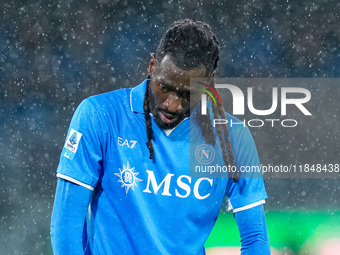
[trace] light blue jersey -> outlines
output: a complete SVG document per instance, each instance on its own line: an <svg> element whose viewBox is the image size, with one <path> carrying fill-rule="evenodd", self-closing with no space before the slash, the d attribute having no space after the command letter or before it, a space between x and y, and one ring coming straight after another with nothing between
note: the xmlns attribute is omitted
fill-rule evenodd
<svg viewBox="0 0 340 255"><path fill-rule="evenodd" d="M236 183L229 179L195 178L190 178L190 118L183 120L175 129L166 132L158 127L152 117L154 158L149 160L149 151L146 145L147 140L143 104L147 81L132 89L123 89L88 98L81 103L73 117L61 157L57 176L94 191L89 219L88 244L92 254L205 254L204 244L210 233L217 218L224 195L229 196L229 209L236 212L262 204L267 197L262 178L241 179ZM246 165L260 165L254 143L248 128L237 125L229 129L229 135L237 166ZM199 135L195 142L205 144L203 137Z"/></svg>

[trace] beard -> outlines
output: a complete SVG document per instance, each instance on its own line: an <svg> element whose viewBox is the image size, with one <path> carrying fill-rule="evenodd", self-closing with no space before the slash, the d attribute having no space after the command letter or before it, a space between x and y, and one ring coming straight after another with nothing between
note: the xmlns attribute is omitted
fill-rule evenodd
<svg viewBox="0 0 340 255"><path fill-rule="evenodd" d="M148 90L149 99L149 103L150 111L158 126L163 129L166 130L175 128L181 121L190 115L190 111L188 107L188 109L184 109L180 111L172 112L169 111L165 108L163 108L156 104L154 96L151 90L150 86L148 86L149 92ZM172 121L171 123L167 123L162 120L162 116L164 119L164 116Z"/></svg>

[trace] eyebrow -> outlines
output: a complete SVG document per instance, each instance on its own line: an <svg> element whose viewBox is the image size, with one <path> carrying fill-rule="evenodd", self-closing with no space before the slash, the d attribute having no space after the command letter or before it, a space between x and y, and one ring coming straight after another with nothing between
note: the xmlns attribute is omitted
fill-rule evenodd
<svg viewBox="0 0 340 255"><path fill-rule="evenodd" d="M189 92L193 90L193 88L190 89L190 85L189 88L183 88L179 90L176 90L176 87L175 87L168 82L163 78L159 78L158 81L161 84L168 89L172 91Z"/></svg>

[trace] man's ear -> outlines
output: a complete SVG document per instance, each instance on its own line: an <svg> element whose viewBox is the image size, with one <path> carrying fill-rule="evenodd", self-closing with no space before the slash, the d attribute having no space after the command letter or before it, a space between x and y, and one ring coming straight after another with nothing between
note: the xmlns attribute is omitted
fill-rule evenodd
<svg viewBox="0 0 340 255"><path fill-rule="evenodd" d="M153 73L155 68L156 62L156 60L155 59L151 59L149 63L149 66L148 71L149 75Z"/></svg>
<svg viewBox="0 0 340 255"><path fill-rule="evenodd" d="M151 59L149 63L149 66L148 71L149 75L153 73L156 65L156 61L155 54L153 53L151 53Z"/></svg>

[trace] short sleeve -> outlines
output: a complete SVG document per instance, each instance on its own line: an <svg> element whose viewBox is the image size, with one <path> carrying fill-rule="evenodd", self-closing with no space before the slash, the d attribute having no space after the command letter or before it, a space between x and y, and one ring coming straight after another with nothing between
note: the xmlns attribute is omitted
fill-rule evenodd
<svg viewBox="0 0 340 255"><path fill-rule="evenodd" d="M264 203L267 196L262 176L261 167L256 147L253 139L248 127L239 126L232 131L237 134L230 137L231 143L233 146L233 152L235 160L235 163L239 172L240 178L235 184L231 179L228 182L226 190L226 195L228 198L228 210L233 210L234 213L240 211L248 209Z"/></svg>
<svg viewBox="0 0 340 255"><path fill-rule="evenodd" d="M71 122L63 149L57 171L57 177L67 180L85 187L91 190L93 190L96 185L100 175L103 155L102 152L102 131L99 116L93 104L91 103L90 98L83 101L78 107L71 121Z"/></svg>

